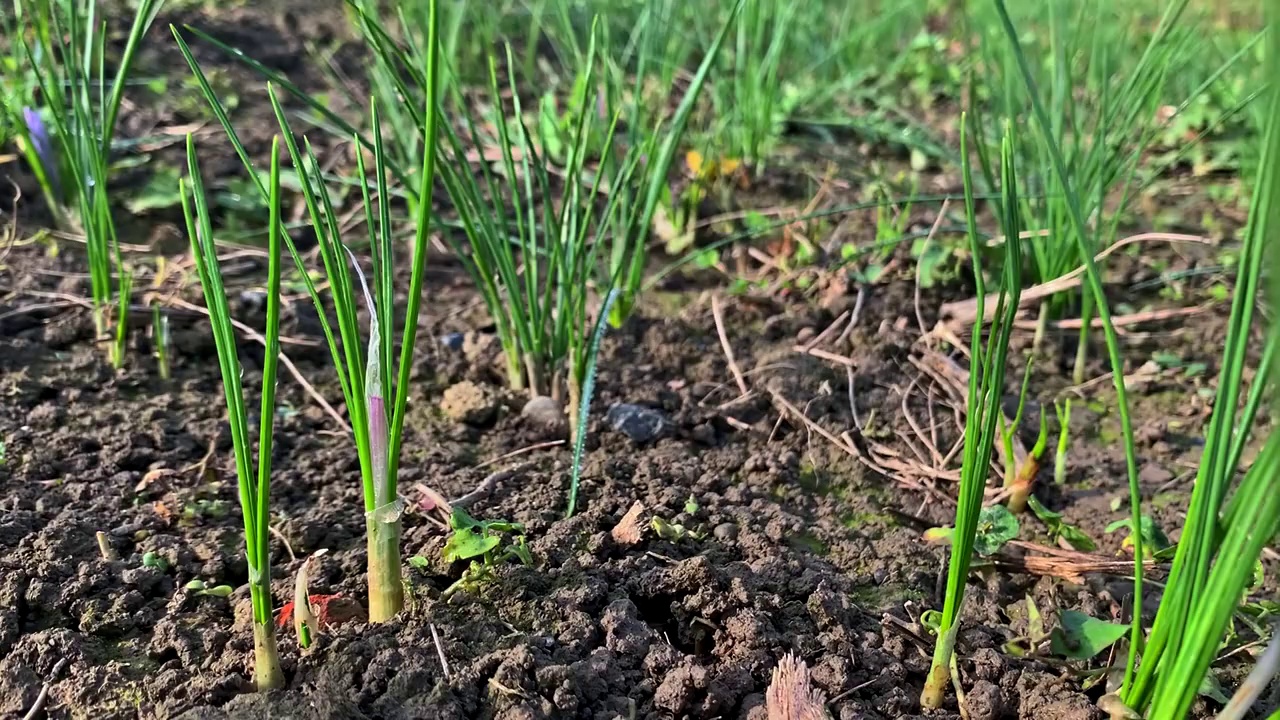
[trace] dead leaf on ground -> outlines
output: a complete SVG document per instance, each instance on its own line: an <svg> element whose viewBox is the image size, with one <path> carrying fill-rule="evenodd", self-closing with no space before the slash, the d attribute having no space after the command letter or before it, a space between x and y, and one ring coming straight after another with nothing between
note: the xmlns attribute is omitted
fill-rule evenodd
<svg viewBox="0 0 1280 720"><path fill-rule="evenodd" d="M828 720L829 717L825 709L825 698L822 692L812 687L808 667L798 656L788 653L780 662L773 672L772 679L766 695L767 720Z"/></svg>
<svg viewBox="0 0 1280 720"><path fill-rule="evenodd" d="M645 508L642 502L637 499L618 524L611 530L612 539L620 545L629 546L639 543L642 536L643 526L639 519Z"/></svg>
<svg viewBox="0 0 1280 720"><path fill-rule="evenodd" d="M153 484L162 479L179 475L178 471L167 468L154 468L146 473L135 486L134 491L135 494L141 494L149 489Z"/></svg>

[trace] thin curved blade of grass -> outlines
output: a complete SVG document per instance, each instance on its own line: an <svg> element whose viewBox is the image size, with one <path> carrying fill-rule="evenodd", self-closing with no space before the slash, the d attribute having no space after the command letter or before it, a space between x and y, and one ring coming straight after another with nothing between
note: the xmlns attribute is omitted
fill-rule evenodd
<svg viewBox="0 0 1280 720"><path fill-rule="evenodd" d="M598 315L592 334L579 406L573 410L578 415L577 430L574 441L569 497L565 517L572 517L576 511L582 470L582 460L584 452L590 406L594 392L597 369L598 351L608 325L607 321L612 305L617 299L618 293L615 289L608 293Z"/></svg>

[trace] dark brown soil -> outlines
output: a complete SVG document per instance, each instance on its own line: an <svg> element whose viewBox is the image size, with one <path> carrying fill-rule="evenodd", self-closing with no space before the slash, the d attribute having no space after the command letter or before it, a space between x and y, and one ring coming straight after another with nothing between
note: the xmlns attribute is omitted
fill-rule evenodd
<svg viewBox="0 0 1280 720"><path fill-rule="evenodd" d="M410 599L401 617L382 625L351 623L333 628L305 655L287 632L280 639L288 690L252 694L245 560L229 435L212 339L198 317L175 314L172 379L160 380L140 329L125 370L114 372L93 340L87 312L64 298L87 294L83 264L74 245L10 247L0 265L0 632L0 716L21 717L48 685L48 718L762 718L771 670L788 651L804 658L836 719L920 717L918 698L933 646L919 615L940 605L946 552L921 541L922 530L951 522L951 482L878 474L784 409L788 402L829 434L849 431L862 444L848 400L850 379L867 436L905 456L919 451L902 400L922 422L932 397L909 361L920 352L910 270L864 288L857 327L830 351L851 359L853 371L792 349L855 306L856 286L830 297L725 301L726 329L750 393L742 397L726 360L707 297L675 290L651 295L640 316L605 338L578 515L564 520L570 454L563 446L504 456L548 439L520 415L522 400L501 389L493 347L475 353L449 349L439 339L450 331L482 336L486 321L458 272L433 272L415 369L400 488L412 501L421 482L452 498L466 494L495 470L510 469L471 514L524 523L534 564L504 564L478 588L440 596L463 572L440 559L446 535L418 511L405 516L403 551ZM1026 630L1026 597L1049 617L1068 607L1105 619L1122 619L1132 588L1120 572L1074 580L990 570L971 581L960 641L960 670L973 720L1102 718L1079 667L1009 654L1005 644ZM292 377L280 383L271 501L277 535L271 546L276 604L290 600L301 560L325 548L312 571L312 592L364 601L364 524L354 446ZM1155 519L1176 538L1208 403L1195 390L1208 382L1165 371L1134 388L1145 488ZM1099 555L1124 560L1120 536L1102 529L1128 512L1110 503L1127 492L1110 387L1101 381L1085 388L1073 419L1070 482L1055 488L1042 470L1041 498L1099 541ZM1126 339L1130 374L1160 349L1215 369L1226 309L1219 305L1189 319L1146 325ZM223 28L229 42L251 41L307 82L321 82L293 58L302 50L281 25L302 20L236 11L205 22ZM289 357L331 403L341 398L302 301L286 317ZM496 421L481 427L455 424L439 408L444 390L465 379L500 398ZM667 434L641 446L608 427L603 412L619 401L649 406L669 418ZM1035 370L1032 392L1050 411L1075 348L1055 339ZM241 92L254 152L265 151L271 119L248 86ZM637 500L644 505L641 541L622 545L609 533ZM190 121L171 110L139 109L131 132ZM934 323L941 303L968 293L955 284L920 298L925 323ZM196 597L182 589L192 579L239 588L230 598ZM262 346L243 341L247 389L258 386ZM938 404L938 446L944 454L956 438L951 412ZM654 516L686 528L683 539L663 539L648 524ZM249 325L261 325L260 309L238 297L232 309ZM1043 527L1028 516L1020 538L1044 542ZM102 531L119 560L101 559L96 534ZM240 171L232 157L223 167L205 166L211 177ZM181 62L167 49L151 51L150 62ZM1010 372L1011 402L1021 376L1019 357ZM1140 269L1122 274L1125 284L1153 275ZM932 717L958 717L955 699ZM1041 405L1033 402L1026 426L1038 426Z"/></svg>

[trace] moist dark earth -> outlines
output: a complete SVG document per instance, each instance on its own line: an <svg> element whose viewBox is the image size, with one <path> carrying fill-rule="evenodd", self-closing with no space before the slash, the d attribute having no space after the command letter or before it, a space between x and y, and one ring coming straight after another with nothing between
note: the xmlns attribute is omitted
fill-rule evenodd
<svg viewBox="0 0 1280 720"><path fill-rule="evenodd" d="M18 239L0 252L0 716L23 717L47 683L44 718L762 718L771 671L786 652L803 658L836 719L921 717L918 700L933 646L920 614L941 605L947 552L921 540L923 530L952 522L953 480L871 470L838 437L927 461L926 437L944 456L958 438L953 409L912 361L950 347L922 337L916 313L932 328L943 304L972 294L959 279L916 297L910 256L873 286L829 278L811 293L723 298L723 327L748 393L742 393L719 337L708 294L689 278L670 281L648 296L638 315L604 339L578 515L564 519L571 454L555 430L520 414L526 398L504 390L490 324L458 265L433 257L408 413L400 491L410 503L402 532L408 607L389 624L347 622L328 627L314 649L302 653L288 630L279 634L288 690L253 694L247 577L230 439L212 338L201 315L170 301L201 302L193 282L160 293L173 322L172 377L160 379L141 316L124 370L112 370L82 302L88 285L79 245L30 241L43 217L28 183L14 220ZM1096 559L1117 561L1113 574L1025 573L1026 547L1005 547L1000 563L972 574L959 644L960 670L970 718L1099 719L1103 684L1086 684L1087 664L1019 657L1006 644L1028 633L1028 597L1051 623L1063 608L1125 621L1132 593L1120 534L1102 529L1129 512L1111 501L1128 495L1110 384L1103 379L1078 390L1067 484L1056 486L1043 468L1036 494L1099 542ZM293 376L281 371L271 489L273 586L277 608L293 597L293 579L306 557L327 550L311 564L311 593L365 602L364 529L355 446ZM1218 303L1191 317L1146 323L1124 336L1148 512L1176 540L1209 404L1199 392L1215 372L1228 307ZM496 472L498 480L468 509L478 518L522 522L534 564L502 563L483 582L443 596L465 570L440 559L447 534L419 508L420 484L457 499ZM280 29L298 18L235 9L214 17L161 18L143 66L180 62L162 32L166 21L182 20L268 47L305 88L324 82L292 58L303 49ZM286 310L284 351L316 390L342 413L341 397L309 303L296 297ZM1075 330L1047 341L1033 369L1028 429L1068 385ZM233 310L243 323L261 328L260 257L250 256L234 279ZM618 403L636 404L664 418L660 437L639 443L614 429L605 412ZM194 118L138 98L125 118L126 134L179 126ZM239 114L253 151L263 151L272 127L260 94L245 89ZM173 217L162 212L137 220L135 266L153 267L156 235L173 234ZM1124 287L1157 275L1138 257L1108 266L1116 297L1140 304ZM1137 372L1156 350L1208 365L1202 378L1161 371ZM238 173L217 132L204 133L211 177ZM246 388L260 387L261 345L241 336ZM458 384L475 403L462 423L441 402ZM197 596L183 588L191 579L238 588L230 597ZM1008 400L1015 404L1029 331L1011 360ZM636 502L642 503L638 539L613 532ZM1041 523L1027 515L1020 539L1050 546ZM796 351L838 321L819 347L842 361ZM222 70L245 88L261 84L229 64ZM846 220L853 233L874 233L866 214ZM1192 267L1209 259L1180 251L1174 258ZM104 560L95 534L101 532L117 560ZM959 717L953 693L948 708L930 717ZM182 235L168 260L182 268ZM24 185L21 166L0 167ZM926 227L937 208L918 211ZM1108 372L1095 360L1089 378Z"/></svg>

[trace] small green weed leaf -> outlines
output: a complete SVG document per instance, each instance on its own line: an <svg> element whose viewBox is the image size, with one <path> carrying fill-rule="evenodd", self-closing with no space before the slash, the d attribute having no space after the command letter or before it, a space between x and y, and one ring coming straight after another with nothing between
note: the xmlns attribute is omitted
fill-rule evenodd
<svg viewBox="0 0 1280 720"><path fill-rule="evenodd" d="M697 513L699 509L699 505L693 495L691 494L686 501L684 508L684 512L691 515Z"/></svg>
<svg viewBox="0 0 1280 720"><path fill-rule="evenodd" d="M693 264L696 268L705 270L716 267L720 263L719 253L714 249L705 249L697 252L694 256Z"/></svg>
<svg viewBox="0 0 1280 720"><path fill-rule="evenodd" d="M151 567L163 572L168 568L168 564L166 560L153 551L147 551L142 558L142 565L145 567Z"/></svg>
<svg viewBox="0 0 1280 720"><path fill-rule="evenodd" d="M936 636L941 626L942 615L940 611L930 609L921 614L920 619L921 625L932 635Z"/></svg>
<svg viewBox="0 0 1280 720"><path fill-rule="evenodd" d="M854 273L856 279L865 284L874 284L879 281L884 274L885 270L884 266L879 264L870 264L860 272Z"/></svg>
<svg viewBox="0 0 1280 720"><path fill-rule="evenodd" d="M1062 520L1062 514L1049 510L1033 495L1028 497L1028 504L1034 513L1045 525L1051 539L1055 541L1060 538L1070 544L1072 548L1084 552L1090 552L1096 549L1096 543L1085 533L1077 527Z"/></svg>
<svg viewBox="0 0 1280 720"><path fill-rule="evenodd" d="M428 559L420 555L416 555L409 558L408 561L409 565L417 569L424 569L428 567L429 563Z"/></svg>
<svg viewBox="0 0 1280 720"><path fill-rule="evenodd" d="M1043 617L1034 601L1032 597L1028 594L1026 597L1026 603L1029 632L1029 636L1034 644L1038 644L1046 638L1047 634L1045 630Z"/></svg>
<svg viewBox="0 0 1280 720"><path fill-rule="evenodd" d="M136 194L124 203L131 214L141 214L149 211L167 209L179 206L182 200L179 188L179 173L175 167L165 166L159 166L152 174L146 183Z"/></svg>
<svg viewBox="0 0 1280 720"><path fill-rule="evenodd" d="M522 532L524 528L522 524L501 520L483 521L477 523L478 527L485 531L492 533Z"/></svg>
<svg viewBox="0 0 1280 720"><path fill-rule="evenodd" d="M1124 637L1129 628L1125 625L1099 620L1077 611L1065 610L1060 617L1060 627L1055 629L1051 637L1051 652L1056 655L1070 659L1081 660L1092 658L1108 648L1118 640Z"/></svg>
<svg viewBox="0 0 1280 720"><path fill-rule="evenodd" d="M1197 691L1198 695L1209 698L1223 705L1229 704L1230 700L1223 687L1213 672L1207 672L1204 676Z"/></svg>
<svg viewBox="0 0 1280 720"><path fill-rule="evenodd" d="M224 598L228 597L234 592L234 588L228 585L218 585L200 591L196 593L197 595Z"/></svg>
<svg viewBox="0 0 1280 720"><path fill-rule="evenodd" d="M683 525L672 523L658 516L654 516L651 520L651 527L660 538L674 542L678 542L684 538L688 533L686 529Z"/></svg>
<svg viewBox="0 0 1280 720"><path fill-rule="evenodd" d="M927 542L933 544L950 544L954 533L954 528L947 526L943 527L930 528L923 533L923 539Z"/></svg>
<svg viewBox="0 0 1280 720"><path fill-rule="evenodd" d="M464 510L460 508L454 508L450 518L450 527L454 530L459 530L476 528L480 527L480 523L477 521Z"/></svg>
<svg viewBox="0 0 1280 720"><path fill-rule="evenodd" d="M492 535L483 535L470 528L456 529L444 547L442 553L445 560L451 562L484 556L487 553L497 548L500 543L500 538Z"/></svg>
<svg viewBox="0 0 1280 720"><path fill-rule="evenodd" d="M533 565L533 559L532 554L528 547L525 537L522 535L515 538L512 544L506 548L503 554L503 559L514 558L522 564L528 566Z"/></svg>
<svg viewBox="0 0 1280 720"><path fill-rule="evenodd" d="M1141 535L1144 547L1144 553L1149 558L1154 558L1157 554L1170 549L1171 545L1167 537L1150 516L1144 515L1141 518ZM1105 528L1105 532L1109 534L1121 529L1129 529L1128 533L1122 542L1122 548L1131 548L1133 544L1133 532L1131 518L1125 518L1111 523Z"/></svg>
<svg viewBox="0 0 1280 720"><path fill-rule="evenodd" d="M184 587L186 590L195 591L200 591L206 589L206 585L201 579L193 579L187 583Z"/></svg>
<svg viewBox="0 0 1280 720"><path fill-rule="evenodd" d="M917 269L920 286L927 289L935 286L949 279L951 275L948 264L953 255L951 248L945 246L940 242L929 240L923 240L916 243L912 253L917 257Z"/></svg>
<svg viewBox="0 0 1280 720"><path fill-rule="evenodd" d="M974 545L974 549L979 555L988 556L995 554L1004 544L1017 537L1019 530L1019 523L1016 517L1003 505L991 505L983 508L980 514Z"/></svg>

